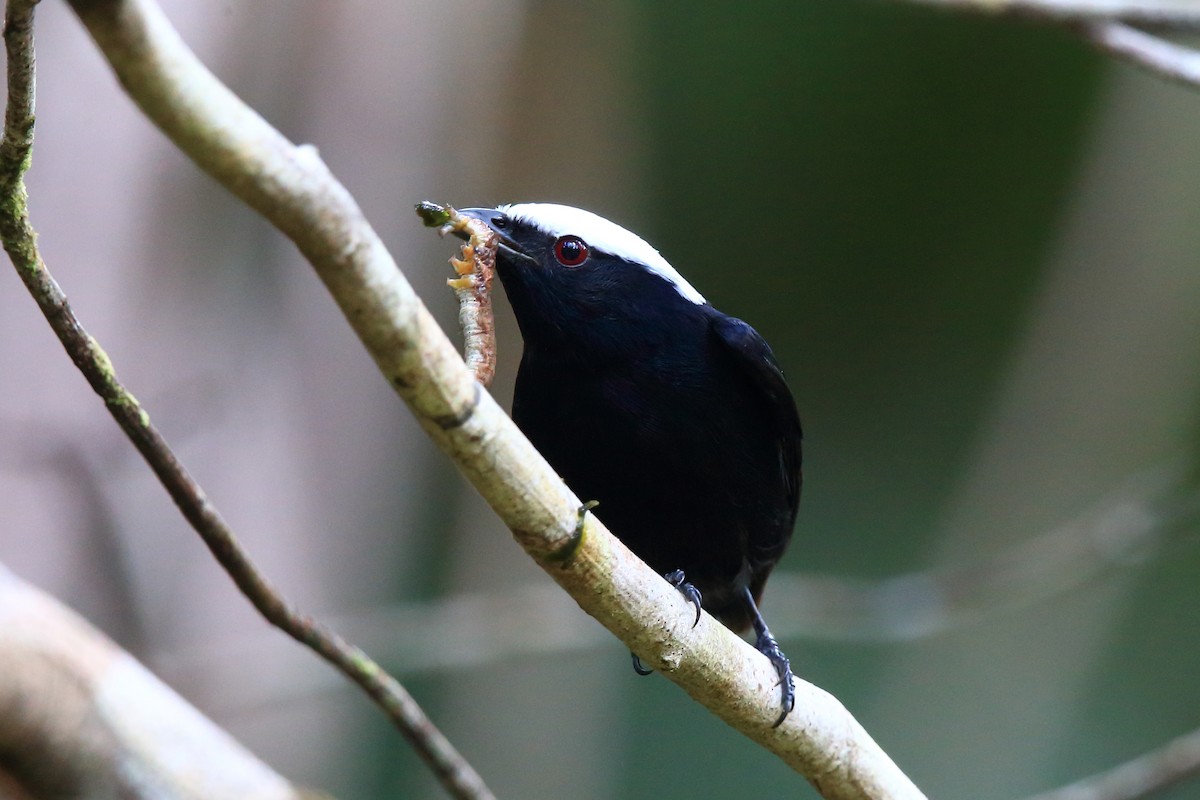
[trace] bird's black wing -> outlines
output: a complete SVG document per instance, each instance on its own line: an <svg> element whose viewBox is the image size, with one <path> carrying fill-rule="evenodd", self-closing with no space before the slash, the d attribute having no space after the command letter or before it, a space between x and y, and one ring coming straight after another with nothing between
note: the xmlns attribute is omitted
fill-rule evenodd
<svg viewBox="0 0 1200 800"><path fill-rule="evenodd" d="M787 496L789 509L788 530L780 549L785 545L798 509L802 481L801 460L801 424L794 400L770 346L750 325L736 318L717 313L713 318L711 329L716 339L761 397L763 412L774 426L778 443L781 477ZM761 532L767 536L773 536L773 532Z"/></svg>

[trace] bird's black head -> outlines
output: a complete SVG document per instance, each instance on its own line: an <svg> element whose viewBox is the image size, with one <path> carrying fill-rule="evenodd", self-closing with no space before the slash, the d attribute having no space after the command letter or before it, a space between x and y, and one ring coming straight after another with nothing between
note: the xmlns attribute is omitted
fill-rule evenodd
<svg viewBox="0 0 1200 800"><path fill-rule="evenodd" d="M489 209L464 209L458 213L485 221L499 236L497 268L527 345L554 344L588 350L617 345L669 325L673 318L695 315L707 302L655 249L633 233L590 212L558 204L524 203Z"/></svg>

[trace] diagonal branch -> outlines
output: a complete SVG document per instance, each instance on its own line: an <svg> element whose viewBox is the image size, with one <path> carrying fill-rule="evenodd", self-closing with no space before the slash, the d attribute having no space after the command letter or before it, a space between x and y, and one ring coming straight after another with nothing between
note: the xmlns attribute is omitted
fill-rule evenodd
<svg viewBox="0 0 1200 800"><path fill-rule="evenodd" d="M592 515L579 516L580 503L473 377L396 266L346 190L333 178L312 147L294 146L228 90L193 56L152 0L70 0L131 97L163 132L203 169L277 226L306 256L388 381L406 402L427 433L450 456L532 556L584 608L640 656L725 720L802 773L828 798L921 798L922 794L835 699L814 686L798 681L796 709L782 726L773 730L779 695L774 669L759 653L707 615L692 629L692 612L679 594L616 540Z"/></svg>
<svg viewBox="0 0 1200 800"><path fill-rule="evenodd" d="M83 327L37 251L35 232L30 224L23 176L31 160L34 122L34 96L33 3L9 0L5 28L9 81L4 140L0 145L0 237L20 276L74 363L105 403L119 426L145 459L178 507L243 593L270 622L319 654L353 680L383 709L455 798L492 798L483 781L437 729L403 687L362 652L322 624L292 607L259 571L220 514L174 454L136 398L121 384L107 355Z"/></svg>

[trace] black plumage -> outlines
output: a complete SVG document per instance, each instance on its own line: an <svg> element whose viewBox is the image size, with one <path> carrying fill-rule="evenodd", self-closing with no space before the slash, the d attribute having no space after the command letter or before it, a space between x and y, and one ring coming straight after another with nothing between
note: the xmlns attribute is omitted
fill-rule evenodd
<svg viewBox="0 0 1200 800"><path fill-rule="evenodd" d="M801 426L794 402L770 347L748 324L715 310L645 242L611 222L584 211L551 204L522 204L460 212L483 220L501 236L496 269L512 305L525 344L513 402L513 419L580 498L600 501L596 513L614 533L654 569L665 574L680 570L703 597L703 607L736 632L754 626L757 645L774 663L784 681L782 720L792 706L791 670L757 610L767 578L792 536L801 489Z"/></svg>

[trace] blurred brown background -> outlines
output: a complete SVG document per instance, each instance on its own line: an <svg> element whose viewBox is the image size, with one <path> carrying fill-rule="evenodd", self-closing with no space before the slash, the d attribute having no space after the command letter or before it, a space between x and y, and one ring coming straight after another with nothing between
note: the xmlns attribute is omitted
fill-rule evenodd
<svg viewBox="0 0 1200 800"><path fill-rule="evenodd" d="M209 67L294 141L312 143L356 197L428 304L449 329L456 313L444 283L453 246L421 228L410 208L422 198L469 206L535 199L586 206L644 235L716 305L753 323L774 345L797 395L806 427L806 493L796 540L767 594L765 611L800 674L835 693L931 797L1014 798L1116 764L1200 724L1200 542L1194 490L1200 367L1200 95L1102 60L1064 32L873 2L449 3L170 0L164 9ZM39 10L39 131L29 192L44 256L88 328L265 569L296 603L327 618L394 669L502 797L659 798L815 796L802 781L659 678L635 679L623 650L547 581L407 416L293 247L180 156L133 108L64 4L47 2ZM383 718L312 656L265 627L215 565L68 361L11 270L0 272L0 562L73 605L284 774L344 798L442 796ZM503 318L497 397L507 404L520 347L516 329Z"/></svg>

